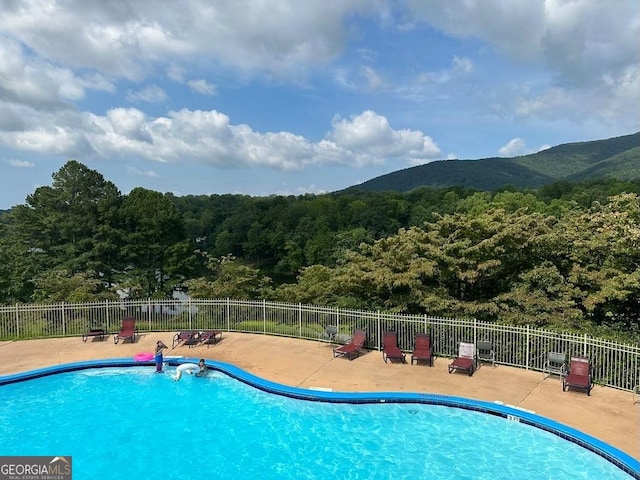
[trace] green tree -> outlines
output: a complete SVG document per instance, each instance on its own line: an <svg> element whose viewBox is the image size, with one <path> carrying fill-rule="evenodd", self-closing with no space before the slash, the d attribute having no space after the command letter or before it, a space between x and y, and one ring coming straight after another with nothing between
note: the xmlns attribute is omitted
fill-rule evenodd
<svg viewBox="0 0 640 480"><path fill-rule="evenodd" d="M568 217L562 225L562 229L571 241L571 248L566 250L566 256L570 263L568 277L582 292L580 303L589 319L598 324L608 323L612 321L625 322L628 327L636 329L640 327L640 252L640 197L636 194L623 194L612 197L606 204L594 203L587 213Z"/></svg>
<svg viewBox="0 0 640 480"><path fill-rule="evenodd" d="M207 265L212 273L212 279L202 278L190 280L186 282L190 295L196 298L226 298L252 300L272 297L271 278L261 275L258 269L240 263L231 254L218 258L212 257L207 259Z"/></svg>
<svg viewBox="0 0 640 480"><path fill-rule="evenodd" d="M27 262L31 276L42 273L49 268L63 269L71 273L88 273L96 278L102 276L109 282L113 271L121 267L116 221L121 196L114 184L104 179L101 174L75 161L68 161L58 172L54 173L52 185L37 188L34 193L28 196L25 204L14 207L10 214L10 238L16 254L29 257L15 263L16 274L20 275L20 270Z"/></svg>
<svg viewBox="0 0 640 480"><path fill-rule="evenodd" d="M297 278L297 282L293 284L284 284L277 287L275 291L275 298L282 301L316 305L323 305L340 307L345 308L357 308L362 306L362 302L355 297L344 294L337 285L338 270L322 265L315 265L303 268Z"/></svg>
<svg viewBox="0 0 640 480"><path fill-rule="evenodd" d="M182 281L195 266L194 246L185 238L184 223L181 215L170 199L157 192L137 187L123 199L120 216L125 234L122 252L127 262L127 275L131 284L131 279L136 278L143 282L140 286L142 294L149 296L166 294L168 280L170 283Z"/></svg>
<svg viewBox="0 0 640 480"><path fill-rule="evenodd" d="M34 279L35 289L33 296L34 301L40 303L51 303L66 302L75 303L97 301L106 299L110 299L114 300L118 298L114 293L110 292L104 288L104 283L94 277L90 274L82 273L69 274L69 271L53 269L42 273Z"/></svg>
<svg viewBox="0 0 640 480"><path fill-rule="evenodd" d="M429 294L428 290L437 284L437 265L429 252L430 246L426 241L426 233L417 227L406 230L402 230L396 235L378 240L371 245L362 244L360 251L346 251L336 274L334 283L340 293L348 298L360 299L360 307L413 313L423 310Z"/></svg>

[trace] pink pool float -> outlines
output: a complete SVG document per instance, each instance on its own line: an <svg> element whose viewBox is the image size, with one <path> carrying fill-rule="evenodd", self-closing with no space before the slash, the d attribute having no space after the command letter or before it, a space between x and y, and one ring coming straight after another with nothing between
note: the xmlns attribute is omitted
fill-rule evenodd
<svg viewBox="0 0 640 480"><path fill-rule="evenodd" d="M134 361L141 362L150 361L154 359L154 356L152 352L140 352L133 356Z"/></svg>

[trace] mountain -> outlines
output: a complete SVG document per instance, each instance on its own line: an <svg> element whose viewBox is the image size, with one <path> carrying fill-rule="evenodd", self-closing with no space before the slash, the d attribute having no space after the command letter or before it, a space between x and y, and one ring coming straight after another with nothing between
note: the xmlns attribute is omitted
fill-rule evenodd
<svg viewBox="0 0 640 480"><path fill-rule="evenodd" d="M477 160L443 160L401 170L378 177L346 189L346 191L358 190L365 191L395 191L404 192L423 186L435 188L443 188L458 186L490 191L507 186L537 188L546 184L562 181L580 182L592 179L601 179L614 178L620 180L633 180L640 179L640 132L634 134L602 140L564 144L547 149L534 154L510 158L489 158Z"/></svg>

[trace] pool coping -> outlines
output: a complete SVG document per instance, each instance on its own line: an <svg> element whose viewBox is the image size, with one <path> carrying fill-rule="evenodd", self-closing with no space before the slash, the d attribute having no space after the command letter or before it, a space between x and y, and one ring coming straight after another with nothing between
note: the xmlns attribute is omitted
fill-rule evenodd
<svg viewBox="0 0 640 480"><path fill-rule="evenodd" d="M461 397L437 394L400 392L335 392L288 386L264 379L248 372L232 364L211 360L204 360L207 367L225 374L237 380L269 393L310 401L319 401L337 403L367 404L376 403L416 403L445 406L466 409L499 416L511 421L517 421L549 432L589 450L615 465L636 480L640 480L640 461L628 454L596 438L556 421L513 406ZM0 376L0 386L61 373L94 368L148 366L154 365L153 361L137 361L131 357L90 360L57 365L8 375ZM197 363L199 359L180 356L164 357L164 363L174 367L184 363Z"/></svg>

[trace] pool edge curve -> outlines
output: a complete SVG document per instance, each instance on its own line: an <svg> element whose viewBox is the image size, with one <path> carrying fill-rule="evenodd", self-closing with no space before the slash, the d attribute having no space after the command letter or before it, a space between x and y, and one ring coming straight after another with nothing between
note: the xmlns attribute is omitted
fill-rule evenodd
<svg viewBox="0 0 640 480"><path fill-rule="evenodd" d="M287 386L254 375L232 364L211 360L205 360L207 367L225 374L237 380L269 393L305 400L338 403L416 403L438 405L465 409L500 416L509 420L521 422L552 433L591 451L612 463L635 479L640 480L640 460L590 435L556 421L513 406L454 396L412 392L332 392ZM0 386L66 372L95 368L145 366L154 365L154 361L137 361L130 357L90 360L56 365L18 373L0 376ZM184 363L198 362L198 359L186 357L165 357L165 363L174 366Z"/></svg>

